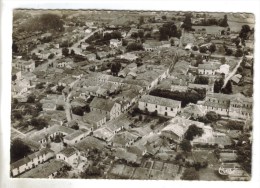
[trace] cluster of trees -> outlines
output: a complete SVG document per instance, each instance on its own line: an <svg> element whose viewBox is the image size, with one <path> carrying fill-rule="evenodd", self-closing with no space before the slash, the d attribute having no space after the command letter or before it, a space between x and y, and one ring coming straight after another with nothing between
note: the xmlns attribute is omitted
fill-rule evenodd
<svg viewBox="0 0 260 188"><path fill-rule="evenodd" d="M182 180L199 180L200 176L199 178L199 174L198 171L193 167L189 167L191 168L186 168L184 172L181 177Z"/></svg>
<svg viewBox="0 0 260 188"><path fill-rule="evenodd" d="M227 124L225 125L228 129L233 130L238 130L242 131L244 127L245 123L240 121L235 121L229 120Z"/></svg>
<svg viewBox="0 0 260 188"><path fill-rule="evenodd" d="M227 15L223 15L225 16L221 19L218 19L212 18L201 20L200 23L195 24L198 26L211 26L216 25L222 27L227 27L229 26L228 23Z"/></svg>
<svg viewBox="0 0 260 188"><path fill-rule="evenodd" d="M180 144L180 148L185 152L191 152L192 148L191 142L189 140L185 139L183 139L183 140Z"/></svg>
<svg viewBox="0 0 260 188"><path fill-rule="evenodd" d="M139 51L144 50L144 49L141 43L137 43L131 42L133 43L129 43L126 48L126 49L128 52L135 51Z"/></svg>
<svg viewBox="0 0 260 188"><path fill-rule="evenodd" d="M120 62L116 61L117 62L113 62L111 65L111 70L110 68L112 75L116 75L116 77L121 69L121 67L122 67Z"/></svg>
<svg viewBox="0 0 260 188"><path fill-rule="evenodd" d="M172 37L175 37L180 38L181 36L181 31L179 30L178 29L174 22L171 22L163 24L163 26L159 28L160 36L160 40L167 40Z"/></svg>
<svg viewBox="0 0 260 188"><path fill-rule="evenodd" d="M218 93L231 94L233 92L232 89L232 85L231 80L229 80L224 88L223 87L224 83L224 79L222 78L220 79L215 81L214 84L214 93Z"/></svg>
<svg viewBox="0 0 260 188"><path fill-rule="evenodd" d="M250 136L249 134L245 134L239 138L236 149L237 149L238 153L237 152L238 156L237 160L249 174L251 174L252 160L252 143L250 141Z"/></svg>
<svg viewBox="0 0 260 188"><path fill-rule="evenodd" d="M220 120L221 116L215 112L214 111L211 111L207 112L205 116L198 117L198 118L197 120L206 124L211 123L213 123L219 120Z"/></svg>
<svg viewBox="0 0 260 188"><path fill-rule="evenodd" d="M197 104L197 101L202 100L204 99L206 94L206 90L204 89L188 90L190 91L182 92L176 91L170 92L167 90L159 89L155 89L150 92L150 95L162 97L171 99L181 101L181 106L184 107L188 104L191 103Z"/></svg>
<svg viewBox="0 0 260 188"><path fill-rule="evenodd" d="M194 83L197 84L208 85L209 83L209 78L207 77L201 76L197 76L195 79Z"/></svg>
<svg viewBox="0 0 260 188"><path fill-rule="evenodd" d="M139 38L143 38L144 36L144 31L142 30L138 30L138 32L133 32L131 35L131 37L135 39Z"/></svg>
<svg viewBox="0 0 260 188"><path fill-rule="evenodd" d="M111 39L121 39L122 37L121 33L118 31L114 31L110 33L105 33L105 34L103 38L104 41L109 41Z"/></svg>
<svg viewBox="0 0 260 188"><path fill-rule="evenodd" d="M64 23L61 18L61 17L55 14L48 13L46 14L41 14L41 15L30 18L25 24L21 25L22 30L29 32L40 31L40 32L55 31L59 32L64 31L64 26L63 28Z"/></svg>
<svg viewBox="0 0 260 188"><path fill-rule="evenodd" d="M43 118L32 118L30 122L31 126L32 126L38 130L44 129L43 128L48 126L48 125L47 121Z"/></svg>
<svg viewBox="0 0 260 188"><path fill-rule="evenodd" d="M191 13L187 13L185 16L183 23L181 27L185 29L184 30L188 31L192 31L195 29L192 29L192 20L191 22L192 14Z"/></svg>
<svg viewBox="0 0 260 188"><path fill-rule="evenodd" d="M33 117L37 117L39 114L41 110L42 112L42 104L38 102L37 102L33 104L22 104L18 103L17 99L15 99L12 104L12 117L17 120L22 120L23 118L23 116L28 115L32 115ZM24 108L23 109L21 112L21 110L17 110L15 109L20 107Z"/></svg>
<svg viewBox="0 0 260 188"><path fill-rule="evenodd" d="M200 136L204 133L203 129L198 127L194 124L192 125L190 125L188 129L185 133L184 139L185 138L187 140L191 141L195 138L193 137Z"/></svg>
<svg viewBox="0 0 260 188"><path fill-rule="evenodd" d="M89 113L90 112L90 108L89 105L85 105L84 107L77 106L72 108L72 113L79 116L83 116L84 114L84 112Z"/></svg>
<svg viewBox="0 0 260 188"><path fill-rule="evenodd" d="M249 38L249 34L254 32L254 31L253 27L252 30L251 30L249 25L243 25L240 31L239 36L242 40L247 40Z"/></svg>
<svg viewBox="0 0 260 188"><path fill-rule="evenodd" d="M23 142L19 139L14 139L11 143L10 153L11 157L11 163L12 163L23 158L32 152L29 146L28 146Z"/></svg>

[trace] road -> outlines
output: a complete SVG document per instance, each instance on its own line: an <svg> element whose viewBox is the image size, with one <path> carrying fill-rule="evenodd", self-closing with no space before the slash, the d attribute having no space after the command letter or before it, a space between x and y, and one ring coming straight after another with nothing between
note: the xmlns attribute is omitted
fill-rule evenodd
<svg viewBox="0 0 260 188"><path fill-rule="evenodd" d="M223 88L225 88L226 85L229 80L234 76L237 71L238 68L243 60L243 58L241 58L239 62L238 62L236 66L232 71L233 72L230 72L226 78L225 77L224 83L222 87Z"/></svg>

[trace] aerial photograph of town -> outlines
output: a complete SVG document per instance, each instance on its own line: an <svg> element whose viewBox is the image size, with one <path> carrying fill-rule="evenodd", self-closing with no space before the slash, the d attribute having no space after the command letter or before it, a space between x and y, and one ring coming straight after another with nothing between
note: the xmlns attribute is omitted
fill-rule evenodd
<svg viewBox="0 0 260 188"><path fill-rule="evenodd" d="M252 176L251 170L253 134L253 106L254 38L255 17L252 13L163 11L119 10L27 9L14 9L13 14L11 92L11 130L10 153L10 178L88 179L170 180L239 181L250 181Z"/></svg>

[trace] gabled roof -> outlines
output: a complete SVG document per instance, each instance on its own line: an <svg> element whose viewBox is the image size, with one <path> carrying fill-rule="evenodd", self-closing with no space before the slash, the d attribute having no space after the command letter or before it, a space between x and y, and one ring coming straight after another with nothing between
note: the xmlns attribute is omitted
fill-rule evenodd
<svg viewBox="0 0 260 188"><path fill-rule="evenodd" d="M116 102L113 101L108 99L99 98L95 97L92 101L89 106L93 108L94 108L102 110L109 112L111 111L114 106Z"/></svg>
<svg viewBox="0 0 260 188"><path fill-rule="evenodd" d="M94 123L98 122L106 117L106 116L100 113L93 111L89 113L86 113L83 117L83 121L88 122L96 122Z"/></svg>
<svg viewBox="0 0 260 188"><path fill-rule="evenodd" d="M145 95L138 101L152 104L155 104L168 107L179 107L181 103L182 102L170 99L159 97L154 96L150 95Z"/></svg>

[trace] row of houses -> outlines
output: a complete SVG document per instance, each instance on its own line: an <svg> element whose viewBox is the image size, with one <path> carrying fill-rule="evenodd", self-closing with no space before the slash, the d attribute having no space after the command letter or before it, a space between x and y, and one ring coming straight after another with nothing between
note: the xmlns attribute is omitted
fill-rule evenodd
<svg viewBox="0 0 260 188"><path fill-rule="evenodd" d="M206 107L207 111L214 111L220 115L229 116L233 118L237 118L246 119L251 117L252 115L253 101L251 97L246 97L240 93L236 94L229 95L218 93L208 93L205 100L203 105Z"/></svg>

